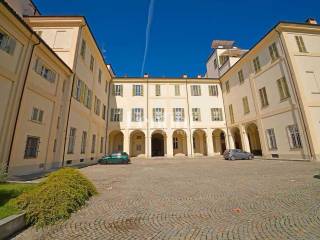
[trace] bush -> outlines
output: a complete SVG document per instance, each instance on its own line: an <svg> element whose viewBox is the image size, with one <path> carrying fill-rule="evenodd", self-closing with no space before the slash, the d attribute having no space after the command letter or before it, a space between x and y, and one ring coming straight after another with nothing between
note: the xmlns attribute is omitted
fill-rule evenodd
<svg viewBox="0 0 320 240"><path fill-rule="evenodd" d="M46 180L38 185L36 188L19 196L15 201L16 206L20 209L26 211L26 220L28 224L35 225L38 227L44 227L42 226L53 224L61 220L69 218L72 212L76 211L92 196L97 193L95 186L83 175L78 170L69 168L64 168L50 174Z"/></svg>
<svg viewBox="0 0 320 240"><path fill-rule="evenodd" d="M1 163L0 166L0 183L2 183L6 182L7 178L7 174L4 166L1 166Z"/></svg>

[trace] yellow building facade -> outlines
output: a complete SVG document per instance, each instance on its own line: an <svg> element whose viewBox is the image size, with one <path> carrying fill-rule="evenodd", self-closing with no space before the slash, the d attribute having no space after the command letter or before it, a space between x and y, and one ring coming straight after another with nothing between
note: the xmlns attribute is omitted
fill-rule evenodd
<svg viewBox="0 0 320 240"><path fill-rule="evenodd" d="M0 3L0 151L1 166L8 171L10 176L17 176L43 173L64 166L93 164L103 155L116 151L127 151L131 157L145 157L214 156L221 155L226 148L239 148L269 159L320 160L320 63L320 26L312 19L307 23L279 23L252 48L248 51L234 47L232 41L213 41L214 50L207 61L207 72L205 77L188 78L185 74L180 78L157 78L146 75L142 77L116 77L102 54L85 18L77 16L42 16L32 1L12 0Z"/></svg>

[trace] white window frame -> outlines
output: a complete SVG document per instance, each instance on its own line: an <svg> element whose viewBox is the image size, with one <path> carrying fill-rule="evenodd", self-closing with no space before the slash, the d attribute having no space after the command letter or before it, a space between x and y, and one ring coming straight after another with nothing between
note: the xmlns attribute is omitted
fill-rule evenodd
<svg viewBox="0 0 320 240"><path fill-rule="evenodd" d="M192 108L192 113L193 121L196 122L200 122L201 120L201 112L200 108Z"/></svg>
<svg viewBox="0 0 320 240"><path fill-rule="evenodd" d="M222 108L211 108L211 120L214 121L223 121L223 115Z"/></svg>
<svg viewBox="0 0 320 240"><path fill-rule="evenodd" d="M76 128L70 127L69 134L68 148L67 153L69 154L73 154L74 152L76 137Z"/></svg>
<svg viewBox="0 0 320 240"><path fill-rule="evenodd" d="M269 150L273 150L272 151L279 149L277 147L276 135L275 134L274 128L269 128L271 129L266 129L266 133L268 145Z"/></svg>
<svg viewBox="0 0 320 240"><path fill-rule="evenodd" d="M184 108L175 108L173 109L174 121L177 122L184 122L184 117L185 119L184 112Z"/></svg>
<svg viewBox="0 0 320 240"><path fill-rule="evenodd" d="M111 122L122 122L123 120L123 109L121 108L112 108L111 110L111 114L110 119L111 117Z"/></svg>
<svg viewBox="0 0 320 240"><path fill-rule="evenodd" d="M276 43L275 42L273 43L269 46L269 52L272 62L273 62L279 58L280 57L279 54Z"/></svg>
<svg viewBox="0 0 320 240"><path fill-rule="evenodd" d="M209 96L218 96L219 92L218 91L218 86L216 85L210 85L208 86L209 92Z"/></svg>
<svg viewBox="0 0 320 240"><path fill-rule="evenodd" d="M283 77L277 80L277 85L279 92L280 99L281 101L289 98L290 97L290 93L288 87L287 82L285 77Z"/></svg>
<svg viewBox="0 0 320 240"><path fill-rule="evenodd" d="M156 122L163 122L164 120L164 108L153 108L153 121Z"/></svg>
<svg viewBox="0 0 320 240"><path fill-rule="evenodd" d="M160 84L156 84L155 87L155 96L161 96L161 85Z"/></svg>
<svg viewBox="0 0 320 240"><path fill-rule="evenodd" d="M180 86L181 85L177 84L173 87L175 87L175 96L180 96L181 94L180 90Z"/></svg>
<svg viewBox="0 0 320 240"><path fill-rule="evenodd" d="M36 159L38 156L40 144L40 137L32 136L27 136L25 149L24 158L25 159ZM36 145L33 145L34 144Z"/></svg>
<svg viewBox="0 0 320 240"><path fill-rule="evenodd" d="M83 131L82 136L81 145L80 154L85 154L86 152L86 148L87 136L87 132L85 131Z"/></svg>
<svg viewBox="0 0 320 240"><path fill-rule="evenodd" d="M7 34L0 30L0 50L1 50L12 56L14 53L16 46L16 39L15 39Z"/></svg>
<svg viewBox="0 0 320 240"><path fill-rule="evenodd" d="M31 121L39 123L42 123L44 114L44 111L39 109L40 108L33 107L31 117Z"/></svg>
<svg viewBox="0 0 320 240"><path fill-rule="evenodd" d="M268 98L267 95L266 89L267 88L263 87L259 89L259 93L261 106L263 108L268 106L269 104Z"/></svg>
<svg viewBox="0 0 320 240"><path fill-rule="evenodd" d="M290 125L286 127L289 141L290 148L293 149L298 149L302 148L302 142L298 126L296 124L292 124L294 125Z"/></svg>
<svg viewBox="0 0 320 240"><path fill-rule="evenodd" d="M259 56L257 56L257 57L253 59L253 62L255 73L257 73L261 71L261 68Z"/></svg>
<svg viewBox="0 0 320 240"><path fill-rule="evenodd" d="M144 109L142 108L133 108L132 111L132 122L143 122L144 120Z"/></svg>
<svg viewBox="0 0 320 240"><path fill-rule="evenodd" d="M191 85L191 96L201 96L201 85Z"/></svg>
<svg viewBox="0 0 320 240"><path fill-rule="evenodd" d="M134 85L132 86L133 88L133 96L143 96L143 85Z"/></svg>
<svg viewBox="0 0 320 240"><path fill-rule="evenodd" d="M118 84L114 84L116 85L113 85L113 95L116 96L123 96L123 85Z"/></svg>

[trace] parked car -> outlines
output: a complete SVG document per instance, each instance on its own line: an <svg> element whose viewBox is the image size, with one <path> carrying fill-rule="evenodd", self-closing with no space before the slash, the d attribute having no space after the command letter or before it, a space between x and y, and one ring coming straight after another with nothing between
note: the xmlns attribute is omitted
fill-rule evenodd
<svg viewBox="0 0 320 240"><path fill-rule="evenodd" d="M224 155L225 160L227 160L246 159L250 160L254 158L254 155L251 153L243 151L239 149L227 149L229 150L225 150Z"/></svg>
<svg viewBox="0 0 320 240"><path fill-rule="evenodd" d="M125 152L116 152L109 155L107 155L98 160L98 163L101 164L128 164L130 163L130 159L128 154Z"/></svg>

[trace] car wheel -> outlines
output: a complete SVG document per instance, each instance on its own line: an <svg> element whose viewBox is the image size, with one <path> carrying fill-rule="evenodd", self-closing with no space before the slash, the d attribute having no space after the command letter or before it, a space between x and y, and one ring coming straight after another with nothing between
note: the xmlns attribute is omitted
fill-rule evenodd
<svg viewBox="0 0 320 240"><path fill-rule="evenodd" d="M249 156L248 160L252 160L254 158L251 156Z"/></svg>
<svg viewBox="0 0 320 240"><path fill-rule="evenodd" d="M235 160L235 157L233 156L229 159L233 161Z"/></svg>

